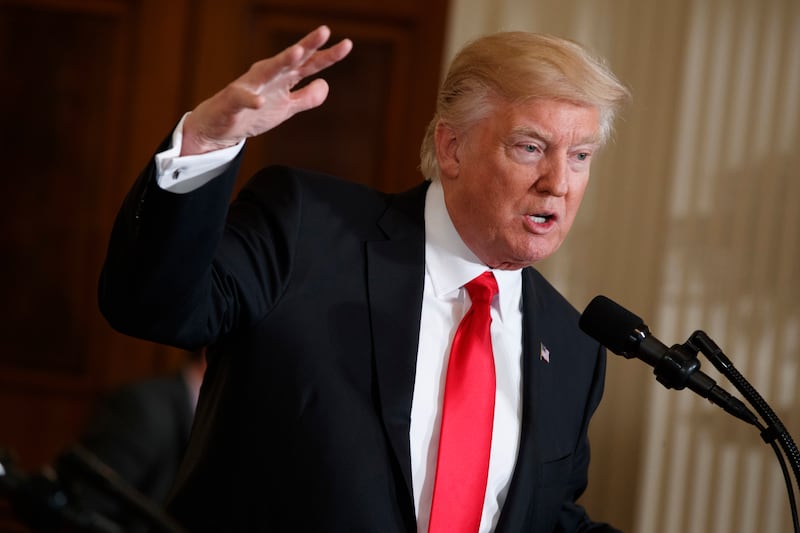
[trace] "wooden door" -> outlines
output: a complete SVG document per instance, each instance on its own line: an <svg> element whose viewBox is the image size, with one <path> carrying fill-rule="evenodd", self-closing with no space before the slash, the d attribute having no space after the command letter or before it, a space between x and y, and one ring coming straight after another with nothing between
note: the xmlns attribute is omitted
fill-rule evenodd
<svg viewBox="0 0 800 533"><path fill-rule="evenodd" d="M273 54L323 22L332 28L334 41L347 35L356 44L350 58L324 74L332 89L325 107L298 116L272 133L248 143L241 180L266 163L291 164L328 172L387 191L403 190L422 179L417 170L419 144L433 110L440 69L447 0L410 0L388 3L360 0L169 0L0 0L0 64L4 72L0 90L0 153L4 171L0 177L0 270L4 284L0 321L0 449L13 453L17 467L30 473L49 462L76 438L98 395L128 381L174 369L181 354L177 350L129 338L114 332L97 312L96 285L115 212L137 173L181 114L246 70L252 62ZM24 531L0 497L0 531Z"/></svg>
<svg viewBox="0 0 800 533"><path fill-rule="evenodd" d="M407 0L400 2L378 2L362 0L234 0L208 5L199 24L202 29L192 68L194 102L220 89L226 82L242 73L255 61L278 52L318 25L327 24L333 32L331 43L347 36L355 42L349 58L322 73L332 89L324 106L297 116L268 134L249 142L241 175L245 178L266 163L288 164L328 172L387 191L399 191L419 182L419 146L425 129L432 116L440 74L446 9L446 0ZM223 43L237 43L229 47Z"/></svg>

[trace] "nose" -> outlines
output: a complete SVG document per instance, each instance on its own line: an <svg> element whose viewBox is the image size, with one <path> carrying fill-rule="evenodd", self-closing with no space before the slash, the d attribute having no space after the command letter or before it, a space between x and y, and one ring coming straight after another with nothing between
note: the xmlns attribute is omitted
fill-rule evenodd
<svg viewBox="0 0 800 533"><path fill-rule="evenodd" d="M569 189L569 172L567 158L564 154L551 153L544 157L541 163L540 169L540 175L534 185L537 192L560 197L566 195Z"/></svg>

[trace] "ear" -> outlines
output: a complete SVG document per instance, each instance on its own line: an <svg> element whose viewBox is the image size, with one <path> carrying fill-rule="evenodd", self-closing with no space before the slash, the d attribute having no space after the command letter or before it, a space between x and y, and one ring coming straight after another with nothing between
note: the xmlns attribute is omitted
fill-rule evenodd
<svg viewBox="0 0 800 533"><path fill-rule="evenodd" d="M459 140L458 136L454 129L450 126L441 121L436 124L435 133L435 139L436 155L441 178L453 178L457 177L459 173L460 161L458 156Z"/></svg>

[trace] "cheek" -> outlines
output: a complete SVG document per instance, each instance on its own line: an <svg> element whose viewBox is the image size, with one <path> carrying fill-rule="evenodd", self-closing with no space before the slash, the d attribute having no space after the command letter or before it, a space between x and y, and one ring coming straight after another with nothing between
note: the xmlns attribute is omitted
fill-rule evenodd
<svg viewBox="0 0 800 533"><path fill-rule="evenodd" d="M484 190L483 197L483 208L485 211L485 216L491 221L494 226L501 227L505 227L519 224L519 217L522 209L518 204L510 195L500 194L496 194L488 195Z"/></svg>

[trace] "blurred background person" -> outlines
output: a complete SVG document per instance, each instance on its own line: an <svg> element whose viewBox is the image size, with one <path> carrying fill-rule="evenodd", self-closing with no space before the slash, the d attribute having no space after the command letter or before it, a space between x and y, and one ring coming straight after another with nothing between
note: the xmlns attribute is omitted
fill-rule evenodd
<svg viewBox="0 0 800 533"><path fill-rule="evenodd" d="M110 468L133 488L159 507L165 500L183 455L190 433L196 404L206 367L205 349L185 353L187 358L177 373L154 377L128 384L114 391L99 401L78 443ZM133 511L127 503L92 484L80 479L73 479L77 501L85 510L99 513L122 527L124 531L146 530L146 524Z"/></svg>

